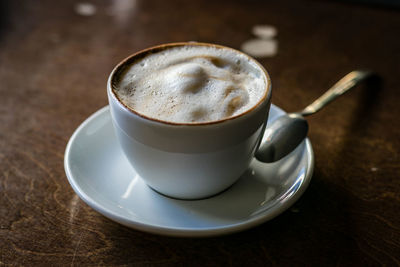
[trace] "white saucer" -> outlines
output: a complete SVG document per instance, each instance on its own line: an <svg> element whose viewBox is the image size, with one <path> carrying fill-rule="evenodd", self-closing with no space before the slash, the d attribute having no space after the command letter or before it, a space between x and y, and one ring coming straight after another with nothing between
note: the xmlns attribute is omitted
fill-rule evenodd
<svg viewBox="0 0 400 267"><path fill-rule="evenodd" d="M211 198L200 200L179 200L166 197L155 192L145 184L128 162L120 148L115 136L108 107L104 107L92 115L78 127L70 139L66 149L64 162L66 174L72 187L82 200L94 209L114 221L135 229L158 234L176 236L210 236L230 233L240 231L258 225L275 217L287 209L300 197L307 187L311 179L314 163L314 158L311 144L307 138L296 150L282 160L268 165L254 159L249 169L234 185L222 193ZM272 121L285 112L272 104L269 121Z"/></svg>

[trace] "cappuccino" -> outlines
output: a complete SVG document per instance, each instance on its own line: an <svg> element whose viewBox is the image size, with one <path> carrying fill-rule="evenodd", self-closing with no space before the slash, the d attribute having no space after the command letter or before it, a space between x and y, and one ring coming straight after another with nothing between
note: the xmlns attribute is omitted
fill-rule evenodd
<svg viewBox="0 0 400 267"><path fill-rule="evenodd" d="M188 44L183 46L169 47L147 54L126 65L113 83L113 90L118 99L128 108L142 115L154 119L174 123L195 123L214 122L240 115L256 106L267 94L268 83L261 67L253 60L244 54L234 50L217 46L212 46L193 44Z"/></svg>

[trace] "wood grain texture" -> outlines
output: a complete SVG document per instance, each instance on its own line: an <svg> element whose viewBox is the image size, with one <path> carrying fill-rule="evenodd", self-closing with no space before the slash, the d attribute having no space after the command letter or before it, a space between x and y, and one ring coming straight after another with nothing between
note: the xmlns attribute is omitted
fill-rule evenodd
<svg viewBox="0 0 400 267"><path fill-rule="evenodd" d="M260 265L283 266L357 266L400 266L400 104L400 12L387 7L369 6L330 1L176 1L146 0L90 1L97 9L93 16L82 16L75 12L77 1L21 1L0 1L0 265L33 266L94 266L256 266ZM155 44L192 40L217 43L237 48L245 41L252 38L251 29L256 24L274 25L278 30L279 53L273 58L259 59L271 75L273 83L273 102L289 111L298 110L313 100L346 73L356 68L371 68L381 75L384 84L378 89L364 86L351 92L309 119L311 139L316 157L315 172L310 186L304 195L291 209L275 219L251 230L223 237L200 239L162 237L144 233L121 226L100 215L81 201L69 186L63 167L63 155L67 141L75 129L87 116L107 104L105 87L107 76L116 63L131 53Z"/></svg>

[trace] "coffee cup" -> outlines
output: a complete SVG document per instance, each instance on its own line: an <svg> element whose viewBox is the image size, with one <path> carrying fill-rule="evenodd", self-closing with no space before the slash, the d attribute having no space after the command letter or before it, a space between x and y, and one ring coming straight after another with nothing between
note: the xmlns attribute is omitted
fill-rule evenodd
<svg viewBox="0 0 400 267"><path fill-rule="evenodd" d="M108 79L107 90L114 129L122 149L132 166L149 187L166 196L182 199L199 199L209 197L224 191L237 181L246 170L259 146L266 126L271 100L271 82L268 74L261 64L246 54L228 47L213 44L188 42L159 45L143 50L126 58L114 68ZM241 91L248 83L258 88L255 94ZM157 91L163 86L168 87L166 92ZM192 104L190 98L201 97ZM207 94L211 89L216 91L209 96ZM161 100L157 100L157 94L162 94ZM199 119L198 109L203 116ZM172 102L179 107L172 106Z"/></svg>

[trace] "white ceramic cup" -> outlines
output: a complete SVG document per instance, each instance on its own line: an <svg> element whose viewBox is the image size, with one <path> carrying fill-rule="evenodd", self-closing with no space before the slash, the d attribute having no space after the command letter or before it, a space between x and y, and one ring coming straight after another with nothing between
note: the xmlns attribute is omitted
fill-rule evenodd
<svg viewBox="0 0 400 267"><path fill-rule="evenodd" d="M112 119L116 135L127 158L141 178L152 188L160 193L171 197L183 199L197 199L212 196L226 189L238 180L248 167L260 143L266 124L271 101L271 83L268 73L257 61L246 55L263 73L265 81L265 93L258 103L249 110L236 116L213 122L205 122L192 124L178 123L173 123L150 118L138 113L124 105L117 97L112 89L120 73L135 60L151 53L178 46L209 46L232 50L239 54L244 54L230 48L212 44L185 42L166 44L149 48L132 55L125 59L114 68L109 77L107 89Z"/></svg>

